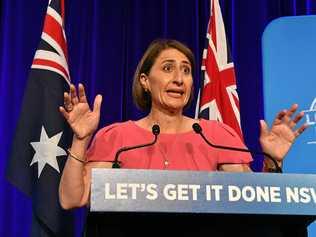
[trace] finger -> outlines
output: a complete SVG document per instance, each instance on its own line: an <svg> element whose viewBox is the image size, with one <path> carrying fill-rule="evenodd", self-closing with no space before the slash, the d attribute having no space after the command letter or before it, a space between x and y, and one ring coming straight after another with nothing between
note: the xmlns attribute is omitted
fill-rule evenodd
<svg viewBox="0 0 316 237"><path fill-rule="evenodd" d="M74 85L72 84L71 83L70 88L71 102L75 105L79 102L79 98L78 100L76 89Z"/></svg>
<svg viewBox="0 0 316 237"><path fill-rule="evenodd" d="M102 97L101 95L97 95L94 101L93 112L97 112L100 113L101 105L102 101Z"/></svg>
<svg viewBox="0 0 316 237"><path fill-rule="evenodd" d="M275 125L280 124L285 115L287 111L288 110L283 110L279 112L276 116L273 122L273 125L271 126Z"/></svg>
<svg viewBox="0 0 316 237"><path fill-rule="evenodd" d="M296 137L297 137L301 134L306 130L307 127L308 129L308 124L306 123L301 126L301 127L294 131L295 138Z"/></svg>
<svg viewBox="0 0 316 237"><path fill-rule="evenodd" d="M289 111L288 109L286 115L290 117L296 112L298 108L298 104L294 104L290 107Z"/></svg>
<svg viewBox="0 0 316 237"><path fill-rule="evenodd" d="M294 123L298 123L304 116L304 111L302 111L298 114L297 114L293 120Z"/></svg>
<svg viewBox="0 0 316 237"><path fill-rule="evenodd" d="M79 102L86 103L87 103L87 100L84 87L83 84L79 83L78 88Z"/></svg>
<svg viewBox="0 0 316 237"><path fill-rule="evenodd" d="M287 125L290 126L292 121L290 115L289 117L288 109L282 119L282 123Z"/></svg>
<svg viewBox="0 0 316 237"><path fill-rule="evenodd" d="M292 116L296 111L298 107L298 105L297 104L293 104L289 110L282 110L282 111L278 113L274 122L273 125L280 124L281 122L288 125L291 128L295 126L295 125L291 119Z"/></svg>
<svg viewBox="0 0 316 237"><path fill-rule="evenodd" d="M292 128L296 125L295 121L294 121L291 119L293 115L297 110L298 106L297 104L293 104L290 108L291 109L286 110L286 112L283 117L282 120L282 122L286 124L291 128Z"/></svg>
<svg viewBox="0 0 316 237"><path fill-rule="evenodd" d="M260 132L261 130L260 136L263 137L269 135L269 130L268 126L264 120L260 120Z"/></svg>
<svg viewBox="0 0 316 237"><path fill-rule="evenodd" d="M72 106L70 95L66 92L64 92L64 104L65 108L67 111L71 111L73 108L73 104Z"/></svg>
<svg viewBox="0 0 316 237"><path fill-rule="evenodd" d="M291 129L295 127L300 120L301 120L304 115L304 113L302 110L300 113L296 115L294 119L289 122L289 126Z"/></svg>
<svg viewBox="0 0 316 237"><path fill-rule="evenodd" d="M69 115L65 109L63 108L65 107L59 106L59 110L65 119L68 120L69 119Z"/></svg>

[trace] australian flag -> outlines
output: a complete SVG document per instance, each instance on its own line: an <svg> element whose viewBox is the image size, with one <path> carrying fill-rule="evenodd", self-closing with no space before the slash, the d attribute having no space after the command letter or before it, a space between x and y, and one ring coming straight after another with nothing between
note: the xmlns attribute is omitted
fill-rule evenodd
<svg viewBox="0 0 316 237"><path fill-rule="evenodd" d="M7 169L7 177L10 182L32 198L33 217L32 231L31 236L73 236L73 224L72 213L62 209L59 203L58 190L61 174L67 158L66 150L70 145L72 138L72 134L70 129L57 108L63 104L63 92L69 90L70 79L68 67L67 50L66 39L64 29L64 0L50 0L48 6L40 42L34 57L29 76L25 93L20 117L13 142L11 155Z"/></svg>
<svg viewBox="0 0 316 237"><path fill-rule="evenodd" d="M239 135L242 139L242 132L240 122L240 117L239 100L236 83L234 67L229 49L223 20L220 7L218 0L211 0L211 5L210 17L207 30L206 42L206 46L203 52L202 67L202 78L198 101L196 108L196 117L200 117L212 120L217 120L226 124L233 128Z"/></svg>

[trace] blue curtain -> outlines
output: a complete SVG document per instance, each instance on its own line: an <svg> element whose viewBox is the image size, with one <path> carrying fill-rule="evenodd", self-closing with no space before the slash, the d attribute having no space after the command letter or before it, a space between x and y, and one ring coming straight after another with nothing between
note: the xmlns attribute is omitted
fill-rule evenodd
<svg viewBox="0 0 316 237"><path fill-rule="evenodd" d="M104 96L100 127L118 121L137 119L144 115L136 109L132 102L131 89L132 77L138 61L148 44L155 38L174 38L187 44L193 50L199 69L201 62L202 52L205 41L205 35L209 14L209 0L194 1L190 0L157 0L153 1L143 0L66 0L66 33L68 40L71 78L74 83L83 82L86 86L90 102L98 92ZM27 197L15 190L5 179L5 168L8 158L15 128L19 116L23 94L30 66L40 37L47 1L39 0L26 1L16 0L2 0L0 8L1 13L0 30L0 109L1 113L0 122L0 236L28 236L31 222L31 204ZM241 118L245 141L249 148L259 149L258 139L259 133L259 127L258 120L263 118L263 111L261 65L261 35L266 25L272 20L280 16L316 14L316 2L312 0L222 0L220 2L235 65L241 110ZM253 167L256 171L261 169L261 158L256 158ZM200 73L198 69L195 76L195 88L198 88ZM79 215L78 228L78 234L82 225L82 215ZM186 113L192 117L194 113L194 105Z"/></svg>

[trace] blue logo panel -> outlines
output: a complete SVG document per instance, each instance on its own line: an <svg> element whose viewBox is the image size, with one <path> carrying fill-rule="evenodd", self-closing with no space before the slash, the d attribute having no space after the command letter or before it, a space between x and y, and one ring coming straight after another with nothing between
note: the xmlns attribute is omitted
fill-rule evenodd
<svg viewBox="0 0 316 237"><path fill-rule="evenodd" d="M264 98L265 112L265 119L271 124L277 112L281 110L290 107L294 102L299 104L299 109L305 111L304 123L308 123L311 126L297 140L295 144L287 156L284 165L284 171L288 173L303 173L316 174L316 74L316 16L299 16L297 17L285 17L279 18L273 21L267 26L262 39ZM316 226L310 228L310 236L316 236Z"/></svg>

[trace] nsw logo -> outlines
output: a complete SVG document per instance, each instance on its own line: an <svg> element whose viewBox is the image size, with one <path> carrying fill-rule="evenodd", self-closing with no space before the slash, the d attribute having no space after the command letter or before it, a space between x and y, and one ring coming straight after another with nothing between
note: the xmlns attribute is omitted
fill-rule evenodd
<svg viewBox="0 0 316 237"><path fill-rule="evenodd" d="M313 127L315 137L316 137L316 96L311 104L311 105L309 110L304 110L304 111L306 122L310 127ZM315 138L310 141L306 143L308 144L316 144L316 138Z"/></svg>

